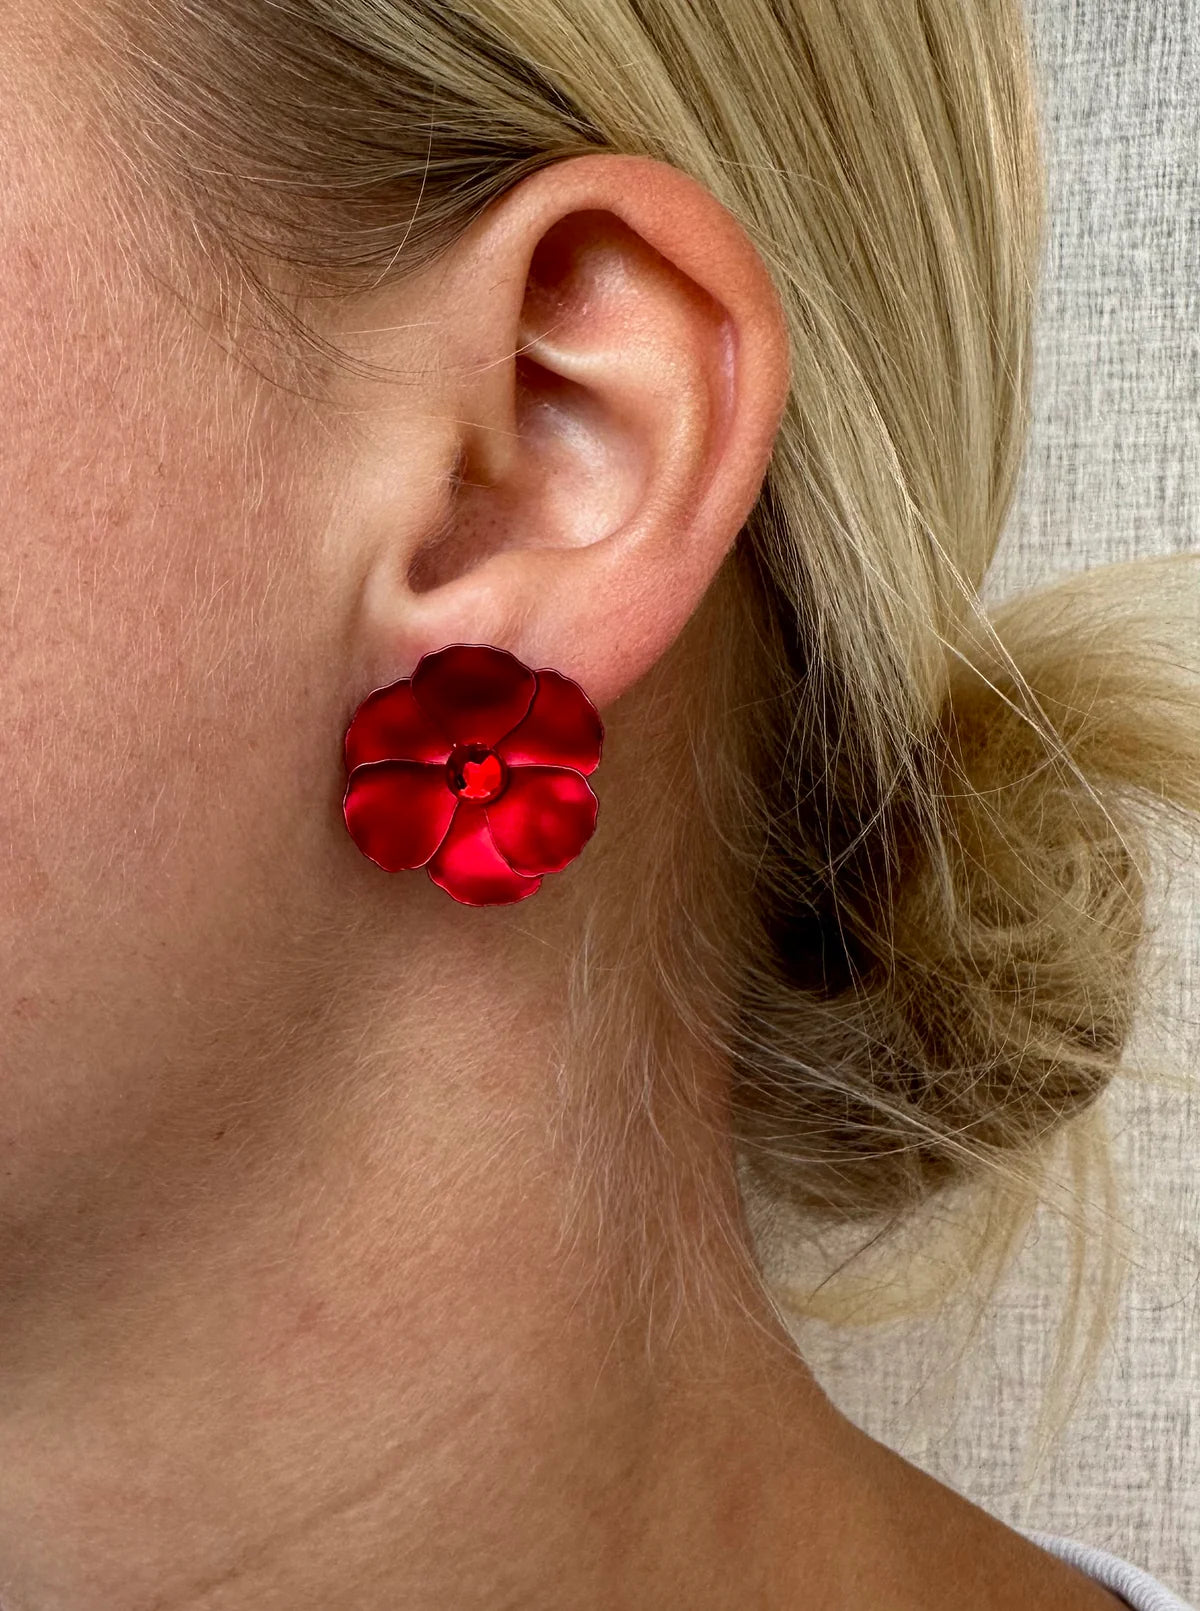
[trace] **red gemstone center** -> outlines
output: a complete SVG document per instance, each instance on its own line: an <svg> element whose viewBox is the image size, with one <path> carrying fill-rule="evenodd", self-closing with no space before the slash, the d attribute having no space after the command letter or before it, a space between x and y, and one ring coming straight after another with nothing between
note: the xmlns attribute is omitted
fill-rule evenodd
<svg viewBox="0 0 1200 1611"><path fill-rule="evenodd" d="M459 745L454 748L447 762L447 779L449 787L459 798L478 803L486 803L496 798L506 786L509 771L502 759L491 749L482 745Z"/></svg>

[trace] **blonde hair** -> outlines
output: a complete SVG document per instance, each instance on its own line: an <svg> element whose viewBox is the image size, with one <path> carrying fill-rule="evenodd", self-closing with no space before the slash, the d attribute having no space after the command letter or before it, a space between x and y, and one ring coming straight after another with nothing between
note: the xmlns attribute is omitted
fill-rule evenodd
<svg viewBox="0 0 1200 1611"><path fill-rule="evenodd" d="M647 799L667 788L673 809L631 806L619 855L597 835L595 863L612 856L612 896L583 923L573 1001L578 1044L622 1048L630 1109L688 1096L688 1060L699 1046L727 1058L744 1186L818 1224L895 1224L946 1187L971 1181L987 1205L963 1268L995 1253L997 1276L1046 1186L1047 1141L1068 1125L1080 1178L1107 1157L1094 1104L1115 1074L1130 1025L1146 918L1147 805L1200 806L1196 679L1179 652L1195 594L1176 564L1086 574L985 616L978 593L1003 528L1026 445L1033 313L1043 239L1044 187L1027 29L1015 0L213 0L116 0L90 13L114 71L98 77L129 165L173 200L222 262L236 263L273 320L322 348L261 265L291 269L314 295L376 284L427 263L496 197L541 165L591 151L647 154L693 174L739 219L769 268L791 324L792 390L759 504L673 657L692 656L699 674L648 678ZM796 1314L870 1320L869 1291L842 1276L817 1294L775 1283L779 1302ZM1086 1300L1103 1328L1117 1300L1113 1260L1089 1293L1076 1270L1068 1331Z"/></svg>

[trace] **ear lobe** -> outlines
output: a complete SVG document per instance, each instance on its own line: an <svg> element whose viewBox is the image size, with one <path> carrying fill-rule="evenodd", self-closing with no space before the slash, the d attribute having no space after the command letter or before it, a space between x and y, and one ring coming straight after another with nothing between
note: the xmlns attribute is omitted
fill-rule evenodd
<svg viewBox="0 0 1200 1611"><path fill-rule="evenodd" d="M390 636L418 653L451 641L491 642L510 649L528 664L554 666L580 683L598 705L613 701L663 654L699 603L757 497L787 389L787 340L780 307L764 267L736 221L695 181L646 158L585 157L541 170L501 200L450 250L439 315L458 360L444 365L458 428L456 476L447 519L414 547Z"/></svg>

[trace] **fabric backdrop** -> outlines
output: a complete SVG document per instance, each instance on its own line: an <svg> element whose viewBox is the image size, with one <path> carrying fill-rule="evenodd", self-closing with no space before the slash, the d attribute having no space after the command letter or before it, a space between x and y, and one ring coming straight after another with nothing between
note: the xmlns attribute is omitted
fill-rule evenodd
<svg viewBox="0 0 1200 1611"><path fill-rule="evenodd" d="M1031 0L1050 176L1051 226L1038 334L1034 431L1023 480L990 590L1006 594L1069 569L1156 552L1200 548L1200 0ZM871 1433L1005 1521L1089 1541L1141 1565L1190 1601L1200 1598L1200 1102L1186 1094L1122 1080L1106 1101L1136 1257L1113 1338L1051 1461L1034 1474L1026 1466L1068 1268L1062 1221L1047 1213L974 1338L939 1314L860 1330L801 1322L796 1339L836 1404ZM1194 857L1171 856L1154 997L1177 1021L1171 1038L1145 1013L1131 1061L1169 1060L1200 1072L1195 993L1200 964L1200 883ZM806 1268L794 1247L778 1255L786 1269Z"/></svg>

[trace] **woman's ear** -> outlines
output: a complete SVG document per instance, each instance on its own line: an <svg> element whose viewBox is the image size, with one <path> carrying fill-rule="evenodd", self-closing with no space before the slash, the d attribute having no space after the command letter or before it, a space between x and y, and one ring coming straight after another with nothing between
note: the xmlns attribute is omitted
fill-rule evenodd
<svg viewBox="0 0 1200 1611"><path fill-rule="evenodd" d="M453 642L492 643L575 678L599 706L618 698L666 651L698 604L758 496L788 387L788 345L782 310L761 259L736 221L697 181L644 157L586 156L541 169L492 205L425 273L355 302L355 323L369 325L363 356L394 361L383 332L400 330L408 386L372 419L351 465L345 508L368 552L362 621L364 672L386 682L409 673L422 652Z"/></svg>

